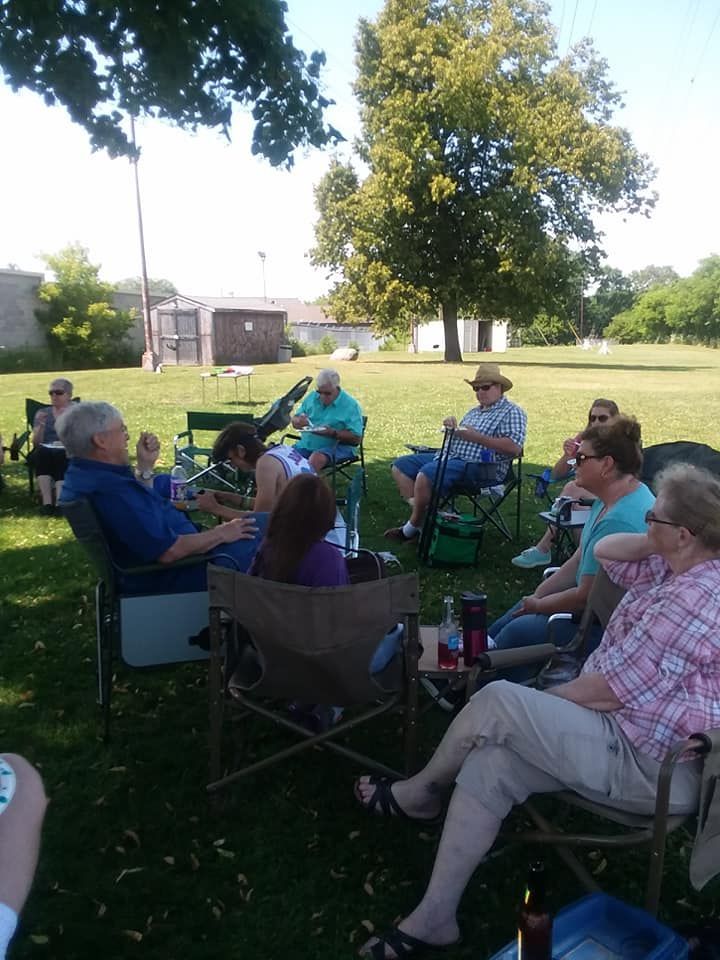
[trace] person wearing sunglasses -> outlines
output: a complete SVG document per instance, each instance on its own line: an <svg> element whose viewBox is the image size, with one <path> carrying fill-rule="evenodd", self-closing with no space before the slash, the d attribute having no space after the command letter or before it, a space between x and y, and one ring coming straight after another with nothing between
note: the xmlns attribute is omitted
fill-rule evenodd
<svg viewBox="0 0 720 960"><path fill-rule="evenodd" d="M549 525L541 539L533 546L525 549L510 561L517 567L528 569L536 567L547 567L551 562L551 553L555 530ZM587 427L606 424L612 421L619 413L619 408L613 400L601 398L594 400L588 413ZM580 444L581 432L574 437L564 440L562 455L551 469L549 480L554 480L569 476L573 472L568 463L575 455ZM592 498L590 492L581 487L574 478L564 485L560 496L574 500Z"/></svg>
<svg viewBox="0 0 720 960"><path fill-rule="evenodd" d="M632 417L619 415L612 422L589 427L581 434L580 445L570 465L575 467L578 484L596 498L583 529L578 549L561 567L539 585L533 594L523 598L488 628L488 633L497 649L507 649L545 642L548 617L555 613L582 613L599 564L594 555L594 546L601 538L613 533L640 533L646 530L646 514L653 506L655 498L649 488L638 479L642 466L641 431L639 423ZM578 624L569 619L555 623L555 642L561 646L571 641ZM507 671L505 677L522 682L533 675L533 667L517 667ZM594 636L595 646L600 639L597 630Z"/></svg>
<svg viewBox="0 0 720 960"><path fill-rule="evenodd" d="M357 455L357 448L361 441L363 429L363 411L358 401L340 387L340 377L337 371L328 368L320 371L316 378L316 389L306 395L296 413L291 419L292 426L303 431L302 439L295 445L295 449L308 461L318 474L331 463L352 459Z"/></svg>
<svg viewBox="0 0 720 960"><path fill-rule="evenodd" d="M545 692L500 680L484 686L455 718L426 767L405 781L364 775L354 785L355 798L369 814L429 821L442 814L446 794L452 793L429 882L420 902L386 933L376 933L360 953L373 958L406 957L424 947L447 946L459 940L457 910L466 885L494 843L504 818L530 796L570 789L591 801L645 816L654 812L662 763L669 750L679 742L720 726L720 480L708 472L683 463L669 466L656 480L658 499L649 511L647 532L620 532L597 540L593 551L611 580L628 590L610 619L599 647L589 656L579 677ZM691 875L697 890L720 871L717 797L706 812L691 858ZM668 799L670 815L697 812L701 781L700 763L691 749L673 767ZM581 464L597 473L608 470L608 443L616 445L616 451L635 438L626 424L585 431ZM599 435L602 430L615 432L614 440ZM705 770L710 788L712 772Z"/></svg>
<svg viewBox="0 0 720 960"><path fill-rule="evenodd" d="M513 458L521 453L526 438L527 414L504 395L514 387L512 381L501 373L498 364L486 362L479 365L474 378L466 381L475 395L476 403L464 416L459 424L454 416L445 417L442 427L455 430L443 478L443 494L458 482L466 482L474 486L492 486L503 483ZM420 534L440 463L439 454L431 452L406 455L395 460L392 466L392 475L400 494L411 506L411 515L406 524L386 530L384 537L402 542L415 540Z"/></svg>
<svg viewBox="0 0 720 960"><path fill-rule="evenodd" d="M35 472L42 503L41 512L46 515L53 515L57 512L55 504L59 501L67 464L66 454L56 431L56 421L72 402L73 384L67 379L59 378L52 381L48 391L51 405L41 408L35 415L33 426L32 440L33 448L30 453L28 459Z"/></svg>

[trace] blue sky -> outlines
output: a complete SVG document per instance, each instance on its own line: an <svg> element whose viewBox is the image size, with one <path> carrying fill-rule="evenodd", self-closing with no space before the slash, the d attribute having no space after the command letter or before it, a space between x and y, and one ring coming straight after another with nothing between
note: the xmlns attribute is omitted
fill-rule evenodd
<svg viewBox="0 0 720 960"><path fill-rule="evenodd" d="M591 35L600 54L608 60L612 80L623 93L626 106L615 119L630 130L639 149L649 154L659 171L655 186L661 198L652 219L609 217L602 222L608 263L627 271L652 263L673 265L682 275L692 271L700 258L719 251L720 195L717 170L720 153L720 0L554 0L551 11L561 53L583 35ZM324 275L310 266L306 254L313 242L313 188L327 167L330 154L314 151L299 157L291 174L250 156L250 122L240 113L234 123L232 144L213 132L191 135L157 122L140 122L137 136L143 148L141 175L149 275L168 277L186 294L262 295L262 273L258 250L265 251L268 295L313 298L328 289ZM71 123L61 108L47 108L37 96L13 93L0 84L2 216L0 234L0 267L12 263L25 270L43 270L41 255L76 240L87 246L106 279L115 280L140 273L131 166L91 152L84 131ZM288 24L299 47L326 50L325 91L338 102L327 117L349 137L358 130L351 88L353 77L353 38L359 16L374 17L381 6L380 0L349 0L331 5L314 0L289 0Z"/></svg>

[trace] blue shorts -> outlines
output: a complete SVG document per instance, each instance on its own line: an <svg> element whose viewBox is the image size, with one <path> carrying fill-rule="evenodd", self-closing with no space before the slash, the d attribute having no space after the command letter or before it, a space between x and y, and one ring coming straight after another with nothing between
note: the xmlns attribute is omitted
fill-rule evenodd
<svg viewBox="0 0 720 960"><path fill-rule="evenodd" d="M326 457L330 463L354 459L357 455L357 448L348 445L338 444L313 450L296 445L294 448L300 455L309 460L310 456L314 453L319 453Z"/></svg>
<svg viewBox="0 0 720 960"><path fill-rule="evenodd" d="M490 486L497 483L497 463L469 462L459 458L450 458L447 462L442 485L441 493L445 494L455 485L460 484L475 487ZM425 475L433 486L441 462L433 453L420 453L403 456L394 461L393 466L406 476L413 480L420 474Z"/></svg>

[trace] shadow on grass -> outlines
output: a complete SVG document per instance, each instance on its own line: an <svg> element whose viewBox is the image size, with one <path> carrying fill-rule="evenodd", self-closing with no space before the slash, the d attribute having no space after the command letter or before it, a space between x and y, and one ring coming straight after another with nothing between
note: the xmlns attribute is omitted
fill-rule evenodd
<svg viewBox="0 0 720 960"><path fill-rule="evenodd" d="M710 365L686 365L631 363L614 363L602 361L597 363L588 363L584 357L577 362L569 361L543 361L509 360L502 357L499 361L494 358L491 362L498 362L501 368L512 367L523 368L532 367L562 369L574 369L630 371L683 372L709 371L717 369ZM431 365L443 367L457 366L455 367L469 366L481 362L474 356L461 362L452 362L447 364L442 360L391 360L383 361L383 366L390 365L399 365L411 368L416 365Z"/></svg>

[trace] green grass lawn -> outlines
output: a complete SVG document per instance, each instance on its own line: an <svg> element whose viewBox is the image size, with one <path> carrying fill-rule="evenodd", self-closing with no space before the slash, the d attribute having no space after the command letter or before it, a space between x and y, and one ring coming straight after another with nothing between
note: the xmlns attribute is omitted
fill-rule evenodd
<svg viewBox="0 0 720 960"><path fill-rule="evenodd" d="M39 875L13 950L16 957L81 957L212 958L219 956L322 958L349 956L366 937L367 922L383 926L418 901L432 862L439 831L363 818L352 797L353 765L320 752L260 774L232 789L223 810L211 810L205 798L207 739L205 676L201 665L143 674L118 668L111 744L103 746L95 701L93 577L64 520L39 517L20 464L5 464L6 490L0 498L2 665L0 669L0 743L41 766L50 798ZM687 438L720 447L720 353L702 348L628 345L605 357L573 348L518 349L496 358L515 385L510 397L529 412L526 471L557 459L562 439L582 427L590 401L606 395L642 421L645 444ZM462 377L471 377L479 357L467 357L464 365L445 365L432 355L363 354L358 363L342 365L343 384L362 404L369 417L366 444L370 493L361 510L363 545L386 548L381 532L407 513L389 477L389 465L407 440L435 444L443 415L465 413L474 398ZM82 399L106 399L121 408L132 435L149 428L162 438L162 464L171 467L173 435L183 429L186 409L249 410L258 415L302 376L319 371L327 358L311 357L255 369L252 404L236 403L233 383L221 382L218 402L211 383L203 405L198 369L184 368L151 375L138 370L57 372L69 376ZM439 620L442 595L480 587L488 593L491 616L534 587L538 572L512 568L510 558L541 531L529 483L523 497L522 544L504 544L494 532L486 535L479 568L457 571L420 569L424 621ZM450 956L484 959L514 935L513 915L531 853L525 848L492 860L478 871L463 903L461 919L465 940ZM687 836L673 840L663 900L664 916L675 922L718 911L718 884L696 896L687 884ZM23 427L24 398L45 396L50 378L46 373L2 376L0 427L6 441ZM645 859L617 853L588 859L613 892L637 903ZM364 737L364 745L393 763L400 747L393 721ZM548 854L553 896L558 907L580 894L561 862ZM447 720L436 710L423 718L424 750L431 751ZM248 752L260 756L277 735L254 726L243 737ZM398 546L406 571L417 567L412 550Z"/></svg>

